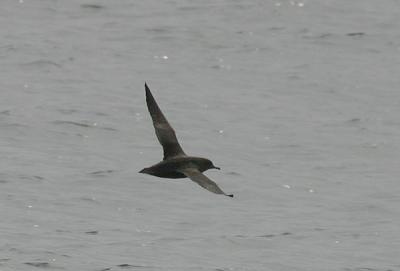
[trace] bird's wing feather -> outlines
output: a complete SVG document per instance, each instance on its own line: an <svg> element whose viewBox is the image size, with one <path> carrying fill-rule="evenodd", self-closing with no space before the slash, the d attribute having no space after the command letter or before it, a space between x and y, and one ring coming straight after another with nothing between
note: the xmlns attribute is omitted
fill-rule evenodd
<svg viewBox="0 0 400 271"><path fill-rule="evenodd" d="M166 119L156 102L146 83L145 85L146 97L146 101L148 109L153 121L153 127L154 125L156 135L159 141L163 148L164 152L164 160L172 157L185 155L185 154L180 145L177 139L175 132Z"/></svg>
<svg viewBox="0 0 400 271"><path fill-rule="evenodd" d="M180 170L178 170L193 181L209 191L218 194L222 194L228 196L233 197L233 195L229 195L224 192L220 189L216 183L211 180L206 176L196 169L192 168L185 168Z"/></svg>

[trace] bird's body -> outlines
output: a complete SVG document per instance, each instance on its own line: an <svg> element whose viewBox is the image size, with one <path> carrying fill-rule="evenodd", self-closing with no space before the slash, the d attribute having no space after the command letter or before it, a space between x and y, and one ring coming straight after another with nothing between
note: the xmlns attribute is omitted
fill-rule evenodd
<svg viewBox="0 0 400 271"><path fill-rule="evenodd" d="M202 172L206 171L208 169L209 160L204 158L199 157L185 156L180 157L173 158L164 160L148 168L144 168L140 173L144 173L155 176L163 178L171 178L175 179L182 178L187 178L187 176L180 172L186 168L195 168Z"/></svg>
<svg viewBox="0 0 400 271"><path fill-rule="evenodd" d="M157 138L163 147L164 153L164 157L162 161L150 167L144 168L139 172L163 178L171 178L175 179L187 177L209 191L218 194L222 194L230 197L234 196L230 194L226 194L219 188L217 184L201 173L211 168L219 169L208 159L199 157L187 156L182 149L176 137L175 131L174 131L161 111L156 102L146 83L145 86L147 107L152 118Z"/></svg>

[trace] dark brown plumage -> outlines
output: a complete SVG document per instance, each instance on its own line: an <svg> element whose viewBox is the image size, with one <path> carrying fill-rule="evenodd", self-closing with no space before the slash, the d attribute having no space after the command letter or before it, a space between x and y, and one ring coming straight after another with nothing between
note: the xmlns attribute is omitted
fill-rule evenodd
<svg viewBox="0 0 400 271"><path fill-rule="evenodd" d="M202 173L207 170L212 168L219 169L208 159L199 157L187 156L182 149L177 139L175 132L166 119L156 102L147 84L145 84L146 100L148 109L153 121L156 135L163 148L164 154L163 161L160 162L150 167L143 169L139 172L163 178L185 178L187 177L209 191L218 194L222 194L231 197L234 195L224 193L218 186L218 185Z"/></svg>

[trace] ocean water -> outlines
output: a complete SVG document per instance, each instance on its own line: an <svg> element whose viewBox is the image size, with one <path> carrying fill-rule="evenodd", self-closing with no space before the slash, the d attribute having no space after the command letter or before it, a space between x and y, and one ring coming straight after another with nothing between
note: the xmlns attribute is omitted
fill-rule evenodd
<svg viewBox="0 0 400 271"><path fill-rule="evenodd" d="M212 271L295 270L390 271L400 270L400 182L400 89L400 5L398 1L345 1L190 1L20 0L2 1L0 12L0 150L0 270L169 270ZM173 126L186 153L210 158L222 170L205 173L227 192L236 195L233 199L212 194L188 180L165 180L137 173L142 168L158 162L163 157L145 104L144 81L149 84L158 103Z"/></svg>

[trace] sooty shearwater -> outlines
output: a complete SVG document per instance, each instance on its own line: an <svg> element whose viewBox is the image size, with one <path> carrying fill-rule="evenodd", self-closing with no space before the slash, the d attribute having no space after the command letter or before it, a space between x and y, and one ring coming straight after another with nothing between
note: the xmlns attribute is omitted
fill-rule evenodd
<svg viewBox="0 0 400 271"><path fill-rule="evenodd" d="M156 135L163 148L164 156L162 161L150 167L143 169L139 172L163 178L189 178L193 181L209 191L218 194L222 194L231 197L234 195L224 193L218 186L218 185L202 173L203 172L209 169L221 169L215 166L209 159L199 157L187 156L182 149L178 141L175 133L173 129L170 125L157 104L151 92L146 83L145 82L146 101L149 112L153 121Z"/></svg>

